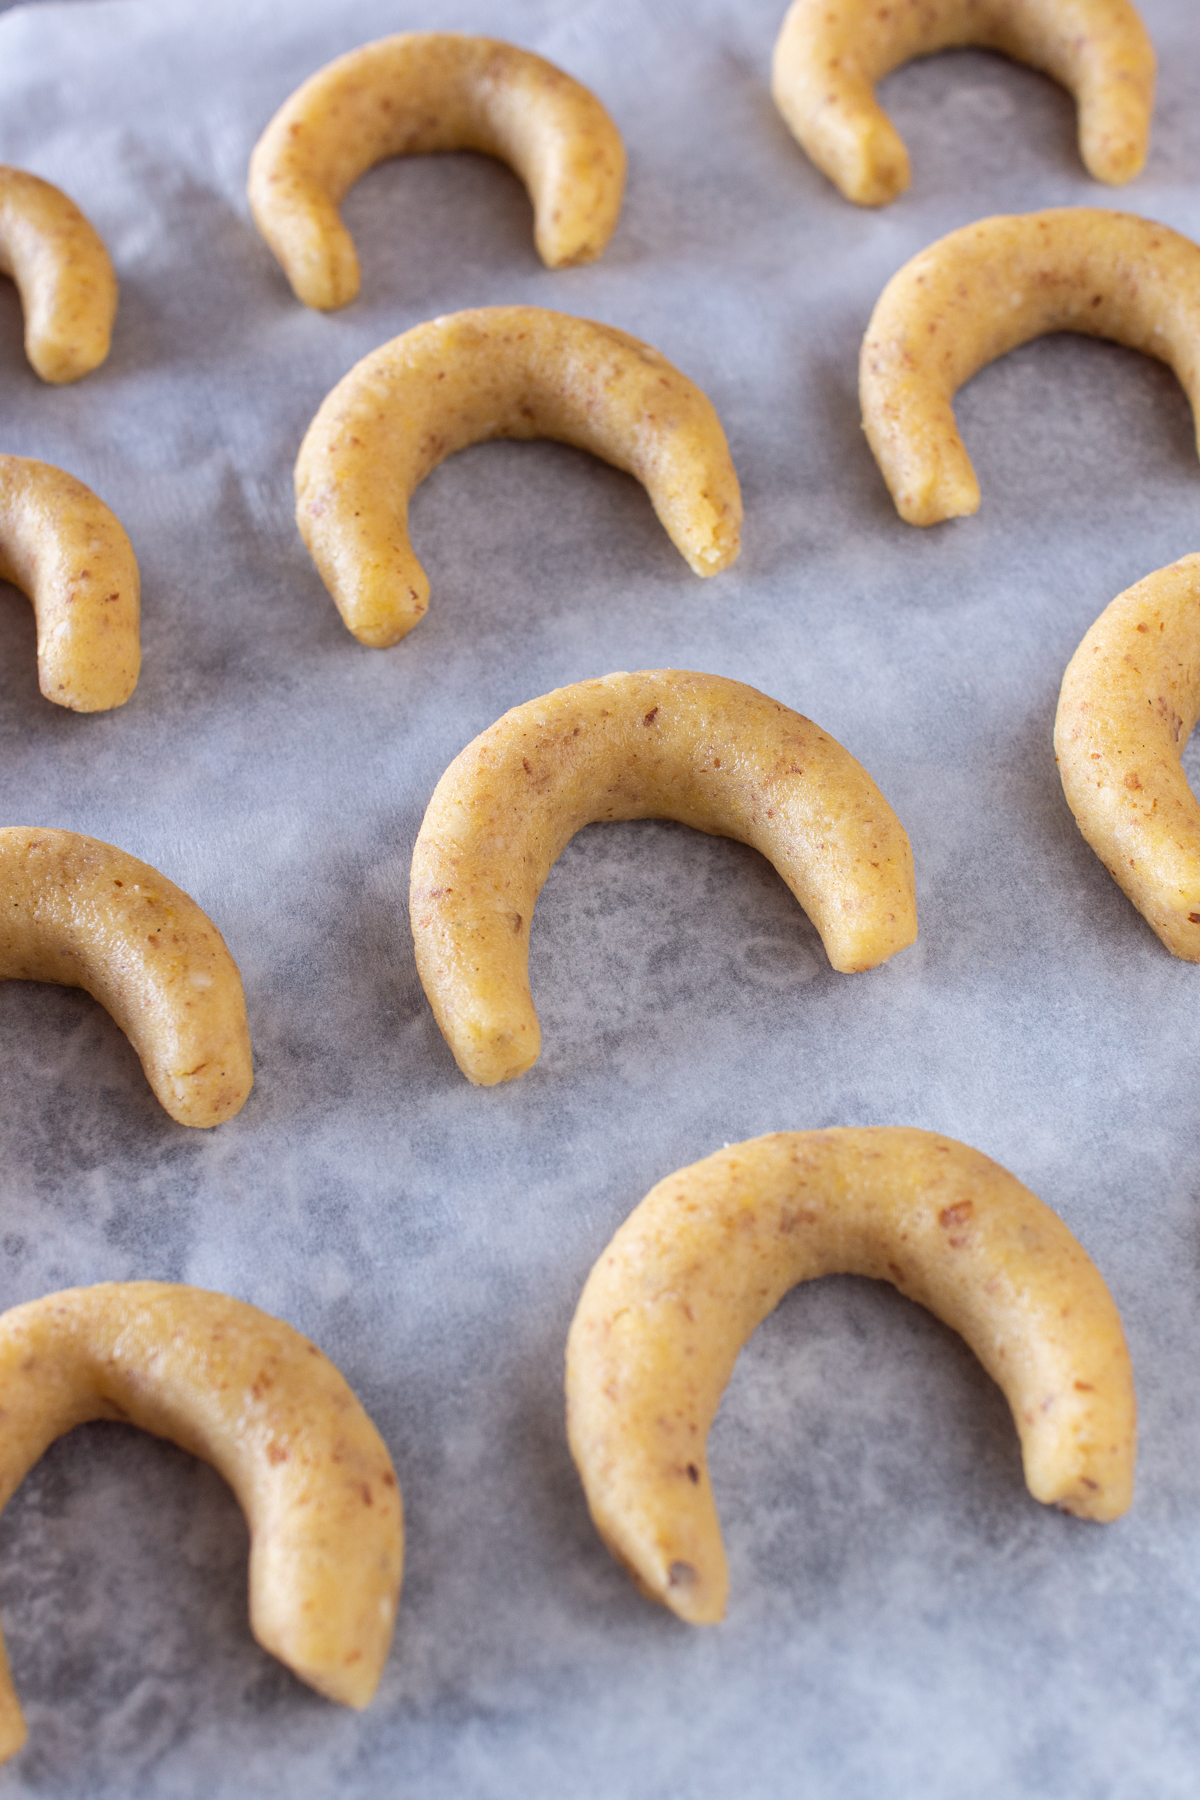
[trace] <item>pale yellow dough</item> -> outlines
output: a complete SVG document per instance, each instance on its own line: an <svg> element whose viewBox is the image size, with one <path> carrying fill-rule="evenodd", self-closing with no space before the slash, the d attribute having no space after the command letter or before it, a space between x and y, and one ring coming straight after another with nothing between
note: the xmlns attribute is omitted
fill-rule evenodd
<svg viewBox="0 0 1200 1800"><path fill-rule="evenodd" d="M551 269L586 263L600 255L617 225L624 185L625 157L621 137L604 107L586 88L540 57L498 40L451 33L413 32L385 38L342 56L312 76L287 100L260 138L251 158L248 195L257 226L281 264L298 299L324 311L348 304L359 291L360 271L354 244L338 213L339 202L367 169L386 157L451 150L481 151L507 162L524 181L535 206L535 237L540 256Z"/></svg>
<svg viewBox="0 0 1200 1800"><path fill-rule="evenodd" d="M1119 1315L1099 1271L1061 1220L1009 1173L976 1150L929 1131L884 1127L779 1133L734 1145L660 1181L616 1234L588 1277L568 1336L566 1377L568 1436L597 1530L642 1589L691 1623L715 1623L724 1613L729 1579L705 1456L708 1431L742 1344L792 1286L825 1274L850 1273L888 1281L961 1334L1008 1398L1020 1438L1027 1484L1034 1497L1086 1518L1108 1521L1125 1513L1132 1500L1136 1422L1133 1378Z"/></svg>
<svg viewBox="0 0 1200 1800"><path fill-rule="evenodd" d="M1032 338L1055 331L1074 331L1112 339L1167 362L1200 412L1200 247L1167 227L1133 215L1091 208L1062 208L1028 214L987 218L953 232L913 258L887 284L875 308L860 353L860 391L864 429L902 519L922 527L977 510L980 487L956 426L952 403L956 390L984 365Z"/></svg>
<svg viewBox="0 0 1200 1800"><path fill-rule="evenodd" d="M24 314L26 355L35 372L49 384L70 383L98 367L107 358L118 299L117 281L104 243L78 207L56 187L19 169L0 166L0 273L11 276L19 291Z"/></svg>
<svg viewBox="0 0 1200 1800"><path fill-rule="evenodd" d="M52 982L85 989L108 1011L136 1049L153 1092L171 1117L181 1124L208 1128L231 1118L244 1104L253 1082L250 1044L242 985L238 970L217 928L195 902L151 866L106 843L69 831L24 827L0 828L0 978Z"/></svg>
<svg viewBox="0 0 1200 1800"><path fill-rule="evenodd" d="M875 98L875 83L911 58L968 45L996 50L1051 75L1074 94L1078 104L1080 153L1091 175L1109 185L1133 179L1145 162L1154 103L1156 58L1139 14L1129 0L888 0L793 0L774 48L772 94L791 131L811 158L849 200L868 207L888 204L909 187L910 167L905 145Z"/></svg>
<svg viewBox="0 0 1200 1800"><path fill-rule="evenodd" d="M140 587L138 565L127 536L118 519L86 486L62 470L32 459L0 454L0 578L21 588L33 602L37 624L39 685L46 699L80 712L104 711L123 704L134 691L140 668Z"/></svg>
<svg viewBox="0 0 1200 1800"><path fill-rule="evenodd" d="M469 745L445 771L431 799L413 853L410 905L418 971L435 1016L462 1072L476 1085L491 1085L524 1074L540 1053L540 1032L528 982L529 937L535 903L549 870L572 836L589 822L661 817L750 844L770 860L814 923L835 969L849 973L874 967L916 939L917 925L912 858L906 833L872 779L846 750L811 721L742 683L715 676L675 670L652 670L577 683L513 709Z"/></svg>
<svg viewBox="0 0 1200 1800"><path fill-rule="evenodd" d="M428 609L429 582L408 541L407 512L413 491L445 457L473 443L499 438L553 438L584 448L641 480L666 531L695 573L708 576L728 567L738 555L742 510L739 486L719 419L705 395L652 347L612 327L536 307L485 307L442 317L411 329L361 360L327 396L306 434L295 469L297 520L302 536L348 627L363 644L383 648L406 635Z"/></svg>
<svg viewBox="0 0 1200 1800"><path fill-rule="evenodd" d="M79 1423L108 1419L134 1424L211 1463L231 1485L250 1525L250 1623L257 1641L325 1697L361 1710L374 1695L390 1646L402 1572L403 1538L400 1491L386 1446L337 1367L292 1327L244 1302L193 1287L144 1280L67 1289L0 1314L0 1507L7 1501L50 1444ZM0 1642L0 1761L12 1756L25 1741L26 1728Z"/></svg>
<svg viewBox="0 0 1200 1800"><path fill-rule="evenodd" d="M1064 792L1085 839L1173 955L1200 963L1200 804L1181 767L1181 756L1200 714L1200 554L1193 554L1149 576L1114 599L1082 640L1064 675L1053 738Z"/></svg>

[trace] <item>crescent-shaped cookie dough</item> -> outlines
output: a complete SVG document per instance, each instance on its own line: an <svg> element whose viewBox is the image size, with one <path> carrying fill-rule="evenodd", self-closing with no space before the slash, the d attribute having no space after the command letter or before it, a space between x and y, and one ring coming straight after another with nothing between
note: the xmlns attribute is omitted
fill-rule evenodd
<svg viewBox="0 0 1200 1800"><path fill-rule="evenodd" d="M1086 1518L1111 1521L1131 1503L1135 1449L1135 1395L1120 1317L1098 1270L1061 1220L1003 1168L961 1142L904 1127L778 1133L730 1147L659 1182L616 1234L588 1277L567 1340L568 1437L598 1532L643 1590L692 1623L713 1623L723 1617L729 1577L706 1462L706 1436L742 1344L793 1285L825 1274L852 1273L888 1281L961 1333L1008 1399L1020 1437L1027 1485L1035 1498Z"/></svg>
<svg viewBox="0 0 1200 1800"><path fill-rule="evenodd" d="M338 213L339 202L364 172L382 159L398 155L455 150L481 151L507 162L524 181L535 207L535 240L541 258L551 269L586 263L600 255L616 227L623 193L625 158L621 137L604 107L586 88L540 57L498 40L451 33L414 32L387 37L344 55L313 75L286 101L260 138L251 158L248 195L255 222L281 264L297 297L311 307L329 311L354 300L361 281L355 246Z"/></svg>
<svg viewBox="0 0 1200 1800"><path fill-rule="evenodd" d="M740 543L741 495L720 421L707 397L655 349L616 328L548 310L519 306L480 308L442 317L413 328L361 360L327 396L306 434L295 469L297 520L302 536L349 629L364 644L382 648L404 637L426 612L430 585L408 539L407 514L412 492L444 458L470 444L501 438L551 438L580 446L641 480L668 535L696 574L713 575L734 562Z"/></svg>
<svg viewBox="0 0 1200 1800"><path fill-rule="evenodd" d="M108 355L118 296L116 277L103 242L79 208L56 187L20 169L0 166L0 272L11 276L19 290L25 319L25 349L30 364L42 379L53 384L71 383L100 365Z"/></svg>
<svg viewBox="0 0 1200 1800"><path fill-rule="evenodd" d="M149 865L106 843L70 831L21 827L0 828L0 978L45 981L86 989L110 1014L136 1050L154 1094L173 1119L182 1124L209 1128L233 1117L243 1106L254 1081L242 983L238 970L216 926L186 894Z"/></svg>
<svg viewBox="0 0 1200 1800"><path fill-rule="evenodd" d="M958 388L987 363L1034 337L1059 330L1109 338L1158 358L1174 369L1196 412L1200 411L1200 247L1171 229L1140 217L1102 209L1064 208L981 220L949 234L912 259L887 284L874 310L860 353L860 391L864 429L902 519L923 526L975 512L981 499L978 481L955 422L952 401Z"/></svg>
<svg viewBox="0 0 1200 1800"><path fill-rule="evenodd" d="M50 1444L75 1426L94 1419L125 1421L169 1440L213 1465L234 1489L250 1528L250 1623L258 1642L322 1695L360 1710L371 1701L388 1655L401 1579L403 1543L401 1498L391 1460L379 1434L337 1367L291 1326L239 1300L183 1285L138 1280L63 1290L0 1314L0 1506L4 1505ZM12 1756L25 1741L26 1727L0 1642L0 1761Z"/></svg>
<svg viewBox="0 0 1200 1800"><path fill-rule="evenodd" d="M906 833L870 776L841 745L809 720L741 682L687 671L651 670L573 684L511 710L460 753L439 781L418 834L411 866L411 917L419 975L438 1024L465 1076L485 1087L523 1074L538 1058L541 1037L527 977L533 907L551 867L573 835L589 822L659 817L750 844L769 859L816 926L834 968L848 973L873 968L916 939L917 926L912 857Z"/></svg>
<svg viewBox="0 0 1200 1800"><path fill-rule="evenodd" d="M775 45L772 94L790 130L811 158L849 200L868 207L888 204L908 188L911 170L905 145L875 98L875 83L908 60L953 47L974 46L996 50L1052 76L1073 93L1078 103L1080 153L1091 175L1108 184L1123 184L1144 166L1154 103L1156 61L1153 47L1131 0L913 0L882 7L873 0L793 0Z"/></svg>
<svg viewBox="0 0 1200 1800"><path fill-rule="evenodd" d="M1173 955L1200 963L1200 804L1181 767L1181 754L1200 715L1200 554L1193 554L1149 576L1113 600L1083 639L1064 675L1055 725L1054 744L1065 795L1084 838Z"/></svg>
<svg viewBox="0 0 1200 1800"><path fill-rule="evenodd" d="M140 671L140 588L138 566L127 536L116 516L81 482L54 466L28 458L0 455L0 578L19 586L33 602L37 623L39 685L46 699L80 712L104 711L123 704L132 694Z"/></svg>

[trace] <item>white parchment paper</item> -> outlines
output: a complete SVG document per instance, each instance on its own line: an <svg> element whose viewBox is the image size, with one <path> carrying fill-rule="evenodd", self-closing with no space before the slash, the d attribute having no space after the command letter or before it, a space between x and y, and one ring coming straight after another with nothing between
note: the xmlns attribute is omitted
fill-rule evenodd
<svg viewBox="0 0 1200 1800"><path fill-rule="evenodd" d="M1100 190L1079 165L1070 97L1034 73L974 51L909 66L883 92L913 155L913 191L881 214L851 208L805 160L772 107L766 77L784 0L202 0L99 0L18 10L0 19L0 157L64 186L109 243L123 292L111 359L76 387L44 388L22 360L17 296L0 282L0 449L54 461L94 487L127 526L144 575L144 675L126 708L80 718L39 698L29 603L0 589L0 820L80 829L147 859L190 892L223 930L246 980L258 1083L241 1116L210 1134L173 1125L109 1017L78 991L0 985L0 1305L102 1278L165 1277L237 1294L290 1320L335 1357L387 1437L406 1497L409 1560L395 1646L375 1705L359 1717L320 1701L254 1644L246 1622L245 1526L218 1476L170 1447L118 1426L80 1429L44 1457L0 1522L0 1609L31 1738L0 1778L0 1796L713 1800L1194 1797L1200 1748L1200 1140L1198 968L1171 959L1082 842L1059 789L1050 736L1061 673L1085 629L1127 584L1200 545L1200 472L1188 403L1168 370L1109 344L1040 340L978 376L957 409L985 491L979 516L922 533L898 521L858 426L856 350L884 280L935 236L988 212L1116 203L1200 237L1200 54L1193 0L1143 0L1163 66L1151 164L1129 190ZM727 1142L774 1128L905 1123L949 1132L1000 1160L1060 1212L1099 1263L1125 1316L1142 1405L1139 1495L1128 1518L1104 1529L1056 1515L1028 1498L1006 1405L960 1341L886 1287L845 1278L793 1293L744 1352L710 1445L734 1582L726 1624L693 1632L639 1596L592 1530L563 1433L562 1345L582 1281L611 1234L655 1180ZM590 827L564 853L538 906L531 968L546 1046L534 1072L496 1091L471 1090L440 1040L416 978L406 910L409 853L429 794L449 758L508 707L581 677L664 665L742 678L820 721L873 772L913 839L921 940L873 974L837 976L783 884L754 852L665 823ZM710 583L688 573L635 482L564 446L491 444L455 456L417 494L411 530L434 584L428 619L394 650L366 651L346 634L292 525L291 463L318 402L361 354L433 314L498 302L530 302L608 321L651 341L709 392L725 424L747 499L742 560ZM386 31L434 26L490 32L544 53L597 91L625 133L632 171L620 230L598 265L551 275L535 259L528 197L507 168L467 155L392 162L366 176L345 204L365 268L362 298L330 317L300 307L250 223L243 186L252 143L292 87L331 56Z"/></svg>

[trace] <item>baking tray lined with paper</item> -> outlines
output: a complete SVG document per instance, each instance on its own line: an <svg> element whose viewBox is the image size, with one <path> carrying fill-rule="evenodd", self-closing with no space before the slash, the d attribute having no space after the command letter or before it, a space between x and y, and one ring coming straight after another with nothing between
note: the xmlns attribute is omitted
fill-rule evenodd
<svg viewBox="0 0 1200 1800"><path fill-rule="evenodd" d="M1200 1418L1196 1384L1198 1151L1196 968L1171 958L1083 842L1063 797L1050 743L1061 675L1085 631L1123 588L1200 546L1200 474L1188 401L1167 368L1108 342L1045 337L984 369L955 407L984 495L978 515L922 532L899 520L859 426L857 349L885 281L936 237L988 213L1111 203L1200 239L1200 59L1184 0L1144 0L1162 71L1149 165L1128 189L1099 189L1079 162L1071 97L1004 58L966 50L906 66L882 90L914 162L911 192L880 213L851 207L804 157L771 103L767 73L783 6L498 0L484 12L445 5L88 0L0 17L0 158L62 186L103 235L122 286L110 358L76 387L45 388L23 361L18 299L0 282L5 451L69 469L123 521L142 570L144 667L133 699L113 713L71 716L38 695L32 608L12 589L0 593L0 821L87 832L161 869L217 923L243 973L256 1086L235 1120L193 1133L162 1113L124 1036L87 995L50 985L0 983L3 1306L98 1280L181 1280L248 1300L306 1333L340 1367L384 1437L404 1492L408 1551L395 1642L375 1703L355 1716L311 1695L249 1636L242 1516L213 1470L126 1426L87 1425L47 1452L0 1521L0 1614L31 1738L0 1784L13 1795L714 1794L810 1786L835 1795L1189 1794L1194 1781ZM765 1131L890 1124L944 1132L992 1156L1057 1211L1097 1263L1122 1313L1138 1385L1140 1461L1132 1511L1104 1528L1058 1515L1029 1498L1005 1401L959 1338L883 1284L836 1276L789 1295L743 1351L710 1440L710 1462L732 1578L726 1622L693 1632L639 1595L593 1531L563 1428L563 1346L587 1272L634 1205L670 1171ZM750 684L817 722L869 770L912 840L921 936L878 970L839 975L780 878L754 850L665 821L594 824L569 843L538 901L530 951L543 1054L519 1081L475 1090L459 1075L418 984L407 913L409 861L427 802L450 759L510 707L611 670L698 669ZM605 322L652 344L709 396L725 428L746 501L741 559L708 582L689 573L636 481L563 444L490 443L455 454L416 491L409 526L433 590L428 615L400 645L369 651L346 632L294 527L291 469L317 406L359 357L436 314L530 304ZM301 307L251 223L244 190L251 148L279 104L316 67L376 35L438 28L485 32L537 51L597 93L621 129L631 165L622 221L600 261L552 273L536 260L529 198L510 170L475 155L398 158L364 175L344 205L364 265L361 297L329 316Z"/></svg>

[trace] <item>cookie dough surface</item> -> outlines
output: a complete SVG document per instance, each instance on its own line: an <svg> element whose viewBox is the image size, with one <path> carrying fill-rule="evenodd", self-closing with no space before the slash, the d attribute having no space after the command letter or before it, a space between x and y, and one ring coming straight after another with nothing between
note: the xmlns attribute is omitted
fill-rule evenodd
<svg viewBox="0 0 1200 1800"><path fill-rule="evenodd" d="M113 846L78 833L46 828L0 827L0 978L52 982L85 989L106 1009L134 1045L156 1097L177 1123L203 1127L219 1124L240 1112L254 1082L242 979L218 929L191 898L152 867Z"/></svg>
<svg viewBox="0 0 1200 1800"><path fill-rule="evenodd" d="M1053 740L1064 792L1084 838L1174 956L1200 963L1200 804L1181 767L1181 756L1200 715L1200 554L1193 554L1153 573L1114 599L1083 639L1063 678Z"/></svg>
<svg viewBox="0 0 1200 1800"><path fill-rule="evenodd" d="M1169 364L1200 414L1200 246L1168 227L1131 214L1093 208L1073 207L982 219L948 234L909 261L888 283L875 306L860 352L860 393L864 430L902 519L923 527L978 510L980 486L956 425L952 402L957 389L987 363L1035 337L1062 330L1113 339Z"/></svg>
<svg viewBox="0 0 1200 1800"><path fill-rule="evenodd" d="M128 1422L167 1439L215 1466L233 1487L250 1526L250 1614L255 1638L303 1680L331 1699L362 1709L375 1691L390 1645L401 1576L403 1543L400 1493L387 1448L343 1377L318 1348L281 1320L237 1299L179 1284L137 1280L64 1290L0 1313L0 1507L52 1442L75 1426L96 1418ZM25 1740L25 1726L0 1645L0 1761L15 1753Z"/></svg>
<svg viewBox="0 0 1200 1800"><path fill-rule="evenodd" d="M750 844L767 856L817 927L834 968L848 973L873 968L916 939L917 925L912 855L905 831L867 771L821 727L751 687L719 676L676 670L650 670L573 684L510 711L464 750L441 777L423 820L412 861L410 908L418 971L441 1030L466 1076L487 1086L522 1075L540 1054L540 1032L528 982L529 938L536 899L554 862L574 834L591 821L664 817Z"/></svg>
<svg viewBox="0 0 1200 1800"><path fill-rule="evenodd" d="M1078 103L1080 153L1091 175L1109 184L1131 181L1145 163L1154 104L1156 57L1136 8L1127 0L896 0L888 6L873 0L794 0L776 42L771 90L785 121L806 152L848 199L865 206L887 205L909 187L910 169L906 146L875 98L875 83L910 59L965 45L997 50L1053 76L1073 93Z"/></svg>
<svg viewBox="0 0 1200 1800"><path fill-rule="evenodd" d="M30 364L44 381L56 385L73 382L102 364L108 355L118 296L117 282L108 253L98 234L73 201L53 185L21 169L0 166L0 273L11 276L19 291L25 318L25 349Z"/></svg>
<svg viewBox="0 0 1200 1800"><path fill-rule="evenodd" d="M296 516L301 534L348 627L361 642L379 648L397 642L425 615L430 584L408 541L407 510L413 491L443 459L470 444L501 438L552 438L579 446L640 480L668 534L695 573L709 576L729 567L739 554L742 511L740 490L720 421L705 394L651 346L613 327L545 309L519 306L474 308L415 327L362 359L327 396L305 436L295 468Z"/></svg>
<svg viewBox="0 0 1200 1800"><path fill-rule="evenodd" d="M62 470L30 458L0 455L0 578L20 587L32 601L37 621L39 686L47 699L78 712L104 711L123 704L134 691L140 670L140 576L134 552L120 521L84 484Z"/></svg>
<svg viewBox="0 0 1200 1800"><path fill-rule="evenodd" d="M1133 1378L1120 1318L1100 1273L1064 1223L1007 1171L974 1149L939 1134L897 1126L776 1133L729 1147L662 1180L635 1209L594 1266L577 1307L567 1343L567 1433L599 1534L643 1590L691 1623L716 1623L724 1614L729 1577L705 1455L708 1432L742 1345L793 1285L827 1274L850 1273L888 1281L961 1334L1005 1393L1020 1437L1027 1484L1035 1498L1086 1518L1112 1521L1127 1510L1132 1500L1136 1423Z"/></svg>
<svg viewBox="0 0 1200 1800"><path fill-rule="evenodd" d="M344 195L365 171L386 157L453 150L481 151L509 163L526 184L535 207L535 237L540 256L550 269L588 263L600 255L617 225L624 184L625 156L620 134L602 105L585 87L539 56L494 39L449 32L412 32L391 36L347 53L313 75L285 102L260 139L251 158L248 195L255 221L303 303L327 311L353 301L360 287L359 257L337 209Z"/></svg>

